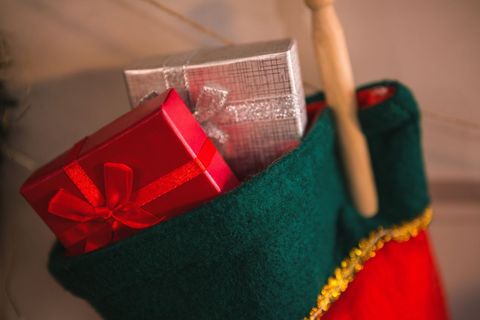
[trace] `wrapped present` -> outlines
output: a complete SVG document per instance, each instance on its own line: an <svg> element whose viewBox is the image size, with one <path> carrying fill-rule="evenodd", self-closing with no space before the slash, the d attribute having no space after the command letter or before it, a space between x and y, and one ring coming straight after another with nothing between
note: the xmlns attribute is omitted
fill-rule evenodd
<svg viewBox="0 0 480 320"><path fill-rule="evenodd" d="M169 90L161 95L149 100L81 141L65 153L35 172L22 186L21 193L56 235L68 252L73 255L92 251L173 217L204 202L233 187L239 182L175 90Z"/></svg>
<svg viewBox="0 0 480 320"><path fill-rule="evenodd" d="M186 53L155 58L128 69L124 72L132 106L136 106L143 98L154 92L161 92L168 88L175 88L184 99L207 133L215 142L226 160L240 178L255 174L298 145L306 127L306 115L303 90L296 44L294 40L287 39L268 42L199 50Z"/></svg>

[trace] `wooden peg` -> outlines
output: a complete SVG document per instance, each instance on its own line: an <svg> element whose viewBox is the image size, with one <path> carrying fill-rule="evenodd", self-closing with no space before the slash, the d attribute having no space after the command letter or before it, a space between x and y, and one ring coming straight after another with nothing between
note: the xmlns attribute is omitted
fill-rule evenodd
<svg viewBox="0 0 480 320"><path fill-rule="evenodd" d="M343 160L352 198L357 209L363 216L370 217L376 214L378 210L378 204L376 188L367 144L360 127L357 117L357 107L354 81L347 46L342 28L333 6L333 0L305 0L306 5L312 10L313 39L319 70L326 97L327 102L334 112Z"/></svg>

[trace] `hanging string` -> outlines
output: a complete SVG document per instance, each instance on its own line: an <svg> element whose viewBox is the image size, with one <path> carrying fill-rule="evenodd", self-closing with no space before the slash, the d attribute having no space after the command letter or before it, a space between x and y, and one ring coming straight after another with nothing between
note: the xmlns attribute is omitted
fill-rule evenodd
<svg viewBox="0 0 480 320"><path fill-rule="evenodd" d="M230 45L234 44L234 42L230 40L216 32L185 16L158 2L154 0L141 0L152 5L158 9L178 19L184 23L188 25L199 32L217 40L223 44Z"/></svg>
<svg viewBox="0 0 480 320"><path fill-rule="evenodd" d="M476 130L480 131L480 123L479 123L461 118L455 117L448 114L442 113L437 112L425 109L421 111L425 117L429 119L447 123L453 125L458 128L461 128L465 130Z"/></svg>
<svg viewBox="0 0 480 320"><path fill-rule="evenodd" d="M201 33L215 39L221 43L227 45L235 44L235 42L227 38L178 12L154 0L141 0L153 6L159 10L175 18ZM424 109L422 110L425 117L430 120L434 120L452 125L458 129L480 131L480 123L456 117L446 114ZM36 162L24 154L4 144L0 149L5 156L29 171L33 171L37 166ZM306 81L303 81L304 86L313 91L320 91L319 87ZM30 108L26 108L13 122L17 123Z"/></svg>
<svg viewBox="0 0 480 320"><path fill-rule="evenodd" d="M235 42L225 37L210 29L165 5L153 0L141 0L154 6L161 11L176 18L201 33L211 37L226 45L230 45L235 44ZM423 110L423 114L427 117L454 125L459 128L464 129L469 129L480 130L480 123L454 117L449 115L428 110ZM313 91L320 91L319 87L306 81L303 81L304 86Z"/></svg>
<svg viewBox="0 0 480 320"><path fill-rule="evenodd" d="M225 45L234 45L236 42L223 36L216 32L195 21L180 13L154 0L141 0L152 5L163 12L167 14L176 18L182 22L188 25L200 33L211 37L217 40L221 43ZM319 91L319 87L313 84L303 81L304 86L309 88L313 91Z"/></svg>

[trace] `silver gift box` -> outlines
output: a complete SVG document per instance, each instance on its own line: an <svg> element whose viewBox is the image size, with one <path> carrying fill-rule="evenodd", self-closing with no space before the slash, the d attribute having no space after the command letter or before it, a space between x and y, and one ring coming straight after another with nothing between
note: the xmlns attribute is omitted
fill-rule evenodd
<svg viewBox="0 0 480 320"><path fill-rule="evenodd" d="M132 106L140 104L143 98L155 92L160 93L170 88L175 88L195 115L207 133L216 143L225 159L240 178L255 174L298 145L306 127L306 110L296 42L290 39L206 49L154 58L124 71L126 81Z"/></svg>

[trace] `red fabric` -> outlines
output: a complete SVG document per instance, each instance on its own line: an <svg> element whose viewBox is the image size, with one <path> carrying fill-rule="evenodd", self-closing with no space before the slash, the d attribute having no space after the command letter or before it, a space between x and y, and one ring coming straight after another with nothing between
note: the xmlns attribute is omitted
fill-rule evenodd
<svg viewBox="0 0 480 320"><path fill-rule="evenodd" d="M394 242L389 242L371 259L366 263L363 270L359 272L348 288L332 306L321 320L443 320L449 319L447 310L444 300L440 279L437 273L426 232L421 232L418 236L402 243ZM393 87L378 86L361 90L357 92L358 109L366 109L379 104L390 98L396 92ZM307 109L310 123L314 123L316 119L327 106L325 100L308 104Z"/></svg>
<svg viewBox="0 0 480 320"><path fill-rule="evenodd" d="M449 319L447 309L444 301L443 292L440 280L431 251L427 233L422 231L418 236L402 243L390 242L377 252L376 256L366 262L364 269L359 272L348 288L332 306L322 318L324 320L437 320L444 320Z"/></svg>
<svg viewBox="0 0 480 320"><path fill-rule="evenodd" d="M379 86L368 88L357 91L357 99L358 107L360 110L369 108L379 104L385 101L394 95L395 91L395 87ZM314 123L323 110L326 108L327 104L325 100L314 102L307 104L307 112L309 121L309 125L310 124Z"/></svg>
<svg viewBox="0 0 480 320"><path fill-rule="evenodd" d="M363 89L357 92L357 97L358 105L359 109L366 109L372 107L381 103L387 100L392 97L395 93L395 87L380 86L376 86L371 88Z"/></svg>
<svg viewBox="0 0 480 320"><path fill-rule="evenodd" d="M65 153L35 172L24 184L20 190L23 195L72 255L94 250L107 244L134 234L135 229L144 228L173 217L235 187L239 182L175 90L170 90L127 113L81 141Z"/></svg>

